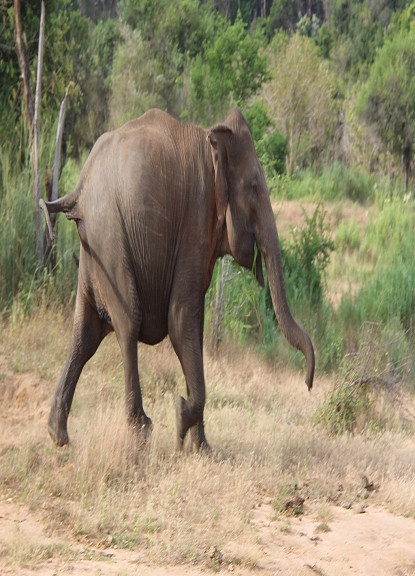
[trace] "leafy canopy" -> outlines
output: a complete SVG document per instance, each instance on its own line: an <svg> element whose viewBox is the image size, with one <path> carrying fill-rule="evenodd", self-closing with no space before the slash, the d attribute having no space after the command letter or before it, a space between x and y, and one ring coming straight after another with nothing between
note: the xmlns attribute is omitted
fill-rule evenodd
<svg viewBox="0 0 415 576"><path fill-rule="evenodd" d="M251 34L247 29L239 12L236 21L232 25L218 14L217 19L217 26L213 42L205 45L205 49L197 56L191 68L191 104L195 116L209 124L216 120L224 113L231 103L240 106L258 91L267 76L267 62L265 54L261 49L263 41L259 32Z"/></svg>

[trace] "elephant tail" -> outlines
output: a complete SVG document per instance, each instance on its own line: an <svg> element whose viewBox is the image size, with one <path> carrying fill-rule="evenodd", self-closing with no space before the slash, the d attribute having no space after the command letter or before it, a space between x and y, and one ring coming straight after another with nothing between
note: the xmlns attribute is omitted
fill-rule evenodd
<svg viewBox="0 0 415 576"><path fill-rule="evenodd" d="M74 220L76 221L81 219L81 217L78 206L79 191L76 187L72 192L54 201L46 201L42 199L39 200L39 206L42 210L45 216L47 226L52 244L57 240L54 232L50 214L55 214L61 212L65 213L66 217L70 220Z"/></svg>

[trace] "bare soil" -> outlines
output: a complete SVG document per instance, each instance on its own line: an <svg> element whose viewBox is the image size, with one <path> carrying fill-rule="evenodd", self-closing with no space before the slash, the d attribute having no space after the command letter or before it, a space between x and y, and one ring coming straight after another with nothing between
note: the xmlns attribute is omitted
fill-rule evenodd
<svg viewBox="0 0 415 576"><path fill-rule="evenodd" d="M252 510L250 523L258 541L258 556L257 567L250 569L229 564L220 550L214 549L207 551L218 571L230 572L244 576L251 574L265 574L287 576L317 574L321 575L352 574L366 576L413 576L415 572L415 523L413 519L395 516L384 510L376 507L356 508L347 509L339 506L330 506L331 520L327 526L315 520L312 503L306 506L302 515L288 520L274 520L275 515L270 503L266 499ZM189 566L158 566L147 564L144 551L119 549L109 546L104 548L87 541L78 541L64 531L50 534L47 515L40 511L29 510L24 506L9 500L0 500L0 542L11 537L18 531L20 538L26 537L41 544L44 549L59 550L60 545L70 551L70 559L62 559L59 553L54 557L33 561L26 567L9 565L8 558L0 558L0 574L51 576L56 574L97 575L111 576L120 575L165 576L170 575L199 576L208 572L205 567Z"/></svg>
<svg viewBox="0 0 415 576"><path fill-rule="evenodd" d="M321 511L317 514L317 503L309 498L286 504L286 508L299 506L301 514L276 518L270 499L264 496L250 512L249 524L257 543L257 557L254 567L236 565L226 560L230 550L239 543L229 543L227 552L214 548L205 552L211 559L212 570L230 572L244 576L251 574L265 574L286 576L318 574L323 575L355 574L365 576L415 576L415 519L394 515L371 502L371 497L361 502L341 502L341 496L336 503L328 504L325 513L327 521L321 522ZM90 540L86 537L75 536L63 525L58 527L47 508L32 510L15 497L0 493L0 574L20 576L52 576L59 574L114 576L140 575L145 576L199 576L210 572L206 566L183 566L155 565L147 563L145 549L119 549L109 540L102 542ZM0 397L2 404L0 415L0 438L6 438L8 429L13 435L15 444L19 446L19 438L27 438L27 427L45 429L50 400L44 390L44 383L38 375L29 373L16 373L10 367L10 358L0 355ZM13 548L26 546L34 548L27 561L17 560L20 551ZM0 444L0 454L5 446Z"/></svg>

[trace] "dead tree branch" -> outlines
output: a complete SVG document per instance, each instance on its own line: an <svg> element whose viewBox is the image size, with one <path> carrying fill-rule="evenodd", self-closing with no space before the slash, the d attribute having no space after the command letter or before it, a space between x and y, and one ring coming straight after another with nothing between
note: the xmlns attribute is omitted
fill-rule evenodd
<svg viewBox="0 0 415 576"><path fill-rule="evenodd" d="M36 246L39 263L43 261L43 241L42 218L41 212L39 206L39 201L41 197L40 157L40 113L41 91L43 60L43 54L45 30L45 9L43 0L41 6L40 29L39 35L38 54L36 90L33 124L33 135L31 155L33 183L34 217L36 236Z"/></svg>

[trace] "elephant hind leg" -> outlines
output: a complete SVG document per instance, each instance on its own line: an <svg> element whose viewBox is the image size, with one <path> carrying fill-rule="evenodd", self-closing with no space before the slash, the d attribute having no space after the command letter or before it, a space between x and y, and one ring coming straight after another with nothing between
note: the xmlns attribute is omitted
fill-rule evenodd
<svg viewBox="0 0 415 576"><path fill-rule="evenodd" d="M137 347L139 330L141 322L141 317L138 302L135 308L135 312L130 315L126 315L124 310L118 308L113 317L114 328L122 355L124 371L126 411L129 424L139 432L143 432L145 438L152 429L152 421L144 412L138 368L138 360Z"/></svg>
<svg viewBox="0 0 415 576"><path fill-rule="evenodd" d="M105 322L99 318L97 311L93 308L82 294L78 292L74 318L71 346L62 375L55 391L48 423L49 433L52 439L59 447L69 443L69 438L67 430L67 422L76 386L83 368L86 363L95 353L102 340L111 330Z"/></svg>

